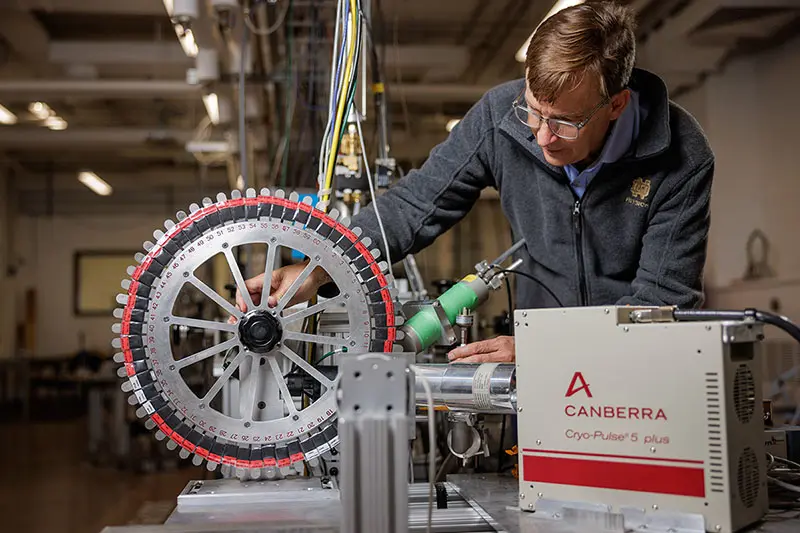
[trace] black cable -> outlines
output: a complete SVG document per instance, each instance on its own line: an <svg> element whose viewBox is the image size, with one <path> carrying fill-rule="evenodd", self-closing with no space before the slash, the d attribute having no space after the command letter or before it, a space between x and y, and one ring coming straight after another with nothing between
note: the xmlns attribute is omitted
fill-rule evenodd
<svg viewBox="0 0 800 533"><path fill-rule="evenodd" d="M800 328L786 317L772 313L751 308L743 310L711 310L689 309L675 309L672 314L676 320L685 321L726 320L746 320L748 319L775 326L783 330L791 336L798 342L800 342Z"/></svg>
<svg viewBox="0 0 800 533"><path fill-rule="evenodd" d="M510 285L510 279L506 276L505 283L506 288L508 303L508 309L509 319L513 311L513 302L512 293Z"/></svg>
<svg viewBox="0 0 800 533"><path fill-rule="evenodd" d="M499 444L497 473L500 473L502 471L502 467L504 455L504 440L506 429L506 424L508 415L502 415L502 420L500 436Z"/></svg>
<svg viewBox="0 0 800 533"><path fill-rule="evenodd" d="M546 291L550 296L560 307L564 307L564 305L558 297L554 293L551 289L540 280L534 276L525 272L514 270L503 269L499 267L499 265L494 264L490 266L495 268L497 272L520 275L533 281Z"/></svg>

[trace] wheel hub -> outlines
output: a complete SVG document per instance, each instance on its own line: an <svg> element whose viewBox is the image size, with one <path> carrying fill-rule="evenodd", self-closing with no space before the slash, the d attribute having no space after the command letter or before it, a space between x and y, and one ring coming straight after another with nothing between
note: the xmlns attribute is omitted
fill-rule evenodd
<svg viewBox="0 0 800 533"><path fill-rule="evenodd" d="M249 351L257 353L266 353L274 349L281 339L283 334L282 327L279 321L269 313L262 310L258 310L247 314L240 320L238 330L242 345Z"/></svg>

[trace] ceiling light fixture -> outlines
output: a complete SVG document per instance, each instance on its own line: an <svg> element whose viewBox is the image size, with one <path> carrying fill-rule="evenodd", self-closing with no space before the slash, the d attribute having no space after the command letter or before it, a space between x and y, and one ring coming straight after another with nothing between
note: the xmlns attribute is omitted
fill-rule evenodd
<svg viewBox="0 0 800 533"><path fill-rule="evenodd" d="M202 96L202 99L207 112L209 118L214 125L219 124L220 118L220 113L218 97L216 93L210 93Z"/></svg>
<svg viewBox="0 0 800 533"><path fill-rule="evenodd" d="M57 131L65 130L67 127L67 122L63 118L56 116L49 116L44 121L44 125L50 129L50 130Z"/></svg>
<svg viewBox="0 0 800 533"><path fill-rule="evenodd" d="M579 4L583 4L585 0L558 0L542 20L537 27L543 22L559 11ZM524 63L527 55L527 50L533 35L536 31L536 28L516 53L515 58L517 62Z"/></svg>
<svg viewBox="0 0 800 533"><path fill-rule="evenodd" d="M78 174L78 180L95 193L102 196L109 196L112 192L112 187L95 173L90 171L83 171Z"/></svg>
<svg viewBox="0 0 800 533"><path fill-rule="evenodd" d="M11 125L17 123L17 118L15 114L10 111L4 106L0 105L0 124Z"/></svg>
<svg viewBox="0 0 800 533"><path fill-rule="evenodd" d="M31 114L36 118L40 120L45 120L55 114L53 110L47 104L43 102L38 101L36 102L32 102L28 105L28 109Z"/></svg>
<svg viewBox="0 0 800 533"><path fill-rule="evenodd" d="M451 132L454 127L460 122L460 119L452 119L447 122L445 127L446 127L447 132Z"/></svg>
<svg viewBox="0 0 800 533"><path fill-rule="evenodd" d="M195 38L191 29L185 29L180 24L176 24L174 27L181 46L185 54L189 57L193 58L197 56L198 52L198 47Z"/></svg>

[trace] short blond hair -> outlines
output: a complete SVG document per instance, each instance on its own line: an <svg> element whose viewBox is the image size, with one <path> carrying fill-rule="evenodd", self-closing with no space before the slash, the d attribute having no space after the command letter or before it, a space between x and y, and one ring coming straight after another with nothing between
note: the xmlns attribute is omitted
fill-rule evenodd
<svg viewBox="0 0 800 533"><path fill-rule="evenodd" d="M544 103L554 103L561 94L578 86L587 74L597 76L603 96L610 96L624 89L629 82L635 60L635 15L631 9L612 2L593 2L579 5L564 9L544 21L535 32L528 47L526 57L527 82L535 98Z"/></svg>

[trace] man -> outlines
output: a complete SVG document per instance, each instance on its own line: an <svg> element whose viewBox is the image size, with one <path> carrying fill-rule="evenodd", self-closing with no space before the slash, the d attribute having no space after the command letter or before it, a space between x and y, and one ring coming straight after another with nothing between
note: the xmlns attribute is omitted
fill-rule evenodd
<svg viewBox="0 0 800 533"><path fill-rule="evenodd" d="M427 246L466 215L484 187L496 187L515 239L526 238L522 269L541 283L519 276L517 303L520 308L598 305L661 305L696 306L703 300L701 283L709 225L709 201L714 162L713 154L698 124L688 113L669 101L665 84L654 74L633 68L635 57L634 15L627 8L611 3L589 3L566 9L546 20L534 34L527 52L525 79L510 82L490 90L469 112L419 170L413 171L377 200L393 261ZM450 361L469 362L514 361L514 337L500 337L453 349ZM304 266L295 264L274 272L270 300L283 294ZM352 220L376 243L382 243L374 210L368 207ZM309 299L328 278L319 268L305 283L295 300ZM247 284L255 296L261 293L260 279L251 279Z"/></svg>

